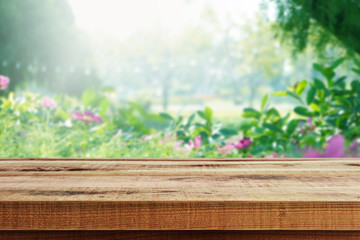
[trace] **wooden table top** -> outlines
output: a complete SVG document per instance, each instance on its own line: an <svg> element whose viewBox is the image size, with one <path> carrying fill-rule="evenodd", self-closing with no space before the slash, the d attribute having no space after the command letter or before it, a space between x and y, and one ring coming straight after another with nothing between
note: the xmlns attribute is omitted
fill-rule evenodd
<svg viewBox="0 0 360 240"><path fill-rule="evenodd" d="M360 230L360 159L149 159L145 160L139 159L0 159L0 230Z"/></svg>

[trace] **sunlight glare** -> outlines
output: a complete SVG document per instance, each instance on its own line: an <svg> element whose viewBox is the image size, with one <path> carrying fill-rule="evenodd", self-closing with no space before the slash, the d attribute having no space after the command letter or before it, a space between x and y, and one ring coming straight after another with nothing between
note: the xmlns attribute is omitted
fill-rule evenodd
<svg viewBox="0 0 360 240"><path fill-rule="evenodd" d="M230 12L239 17L244 17L245 15L254 14L258 8L259 0L247 1L249 0L224 0L218 1L212 0L150 0L152 1L139 0L69 0L74 12L76 20L78 26L90 32L105 33L109 33L121 38L125 38L138 30L143 30L147 31L158 30L166 31L168 33L176 33L182 30L187 26L196 24L200 21L200 17L206 3L212 5L217 12L224 15Z"/></svg>

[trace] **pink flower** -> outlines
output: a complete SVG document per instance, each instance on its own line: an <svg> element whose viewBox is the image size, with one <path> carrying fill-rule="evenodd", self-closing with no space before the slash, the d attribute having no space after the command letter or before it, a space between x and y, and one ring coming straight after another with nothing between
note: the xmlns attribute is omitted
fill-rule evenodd
<svg viewBox="0 0 360 240"><path fill-rule="evenodd" d="M344 137L340 135L335 135L337 136L334 136L328 141L327 148L326 148L324 156L327 157L345 157L344 149L345 143L345 139Z"/></svg>
<svg viewBox="0 0 360 240"><path fill-rule="evenodd" d="M168 135L165 135L164 139L161 139L157 142L160 144L164 144L168 142L176 141L177 140L177 136L176 134L172 135L170 134L166 134Z"/></svg>
<svg viewBox="0 0 360 240"><path fill-rule="evenodd" d="M27 132L25 131L22 132L18 135L21 137L25 137L27 134Z"/></svg>
<svg viewBox="0 0 360 240"><path fill-rule="evenodd" d="M357 148L357 142L354 142L347 152L346 153L344 149L345 145L345 138L341 135L335 135L328 141L327 146L324 153L322 153L312 149L305 151L304 156L306 158L343 158L347 156L348 155L353 154L353 157L357 157L359 153L355 153L355 152Z"/></svg>
<svg viewBox="0 0 360 240"><path fill-rule="evenodd" d="M348 150L347 154L348 153L352 153L356 151L358 147L358 145L359 145L357 141L354 141L353 143Z"/></svg>
<svg viewBox="0 0 360 240"><path fill-rule="evenodd" d="M195 138L193 143L190 139L189 143L189 146L194 149L200 148L202 144L201 136L199 136Z"/></svg>
<svg viewBox="0 0 360 240"><path fill-rule="evenodd" d="M43 108L55 109L57 107L57 103L52 99L48 97L44 96L46 97L43 97L41 105L42 109Z"/></svg>
<svg viewBox="0 0 360 240"><path fill-rule="evenodd" d="M86 123L102 123L103 121L101 117L92 113L93 112L87 111L83 114L77 111L71 115L71 118L75 120L79 120Z"/></svg>
<svg viewBox="0 0 360 240"><path fill-rule="evenodd" d="M240 141L233 146L237 149L243 150L241 149L246 149L250 147L252 142L251 139L247 138L243 138L242 140L238 140Z"/></svg>
<svg viewBox="0 0 360 240"><path fill-rule="evenodd" d="M5 90L7 88L10 81L10 79L8 77L0 75L0 90Z"/></svg>
<svg viewBox="0 0 360 240"><path fill-rule="evenodd" d="M83 114L77 111L75 112L71 115L71 119L78 120L84 121L83 120Z"/></svg>
<svg viewBox="0 0 360 240"><path fill-rule="evenodd" d="M152 135L147 135L149 136L144 136L140 139L143 141L148 141L152 139Z"/></svg>
<svg viewBox="0 0 360 240"><path fill-rule="evenodd" d="M237 149L241 149L239 150L244 149L244 146L242 142L240 140L238 143L234 144L234 147Z"/></svg>
<svg viewBox="0 0 360 240"><path fill-rule="evenodd" d="M304 157L307 158L321 158L323 157L322 154L312 149L307 150L304 154Z"/></svg>
<svg viewBox="0 0 360 240"><path fill-rule="evenodd" d="M300 126L301 124L302 128L300 132L302 134L304 134L308 132L310 133L314 131L313 130L317 127L312 124L312 119L313 118L309 117L306 122L306 125L304 122L300 121L299 124Z"/></svg>
<svg viewBox="0 0 360 240"><path fill-rule="evenodd" d="M199 136L195 138L194 141L194 148L198 148L201 147L202 143L202 141L201 136Z"/></svg>
<svg viewBox="0 0 360 240"><path fill-rule="evenodd" d="M174 148L179 150L181 147L184 141L182 140L178 141L175 141L173 145L174 145Z"/></svg>
<svg viewBox="0 0 360 240"><path fill-rule="evenodd" d="M192 148L189 144L183 145L184 141L182 140L180 141L175 141L173 145L175 149L181 153L184 153L189 154L191 152Z"/></svg>
<svg viewBox="0 0 360 240"><path fill-rule="evenodd" d="M272 153L274 154L264 156L264 158L283 158L286 156L283 154L279 156L278 157L276 152Z"/></svg>
<svg viewBox="0 0 360 240"><path fill-rule="evenodd" d="M182 140L177 142L175 137L175 141L173 145L175 149L181 152L190 153L190 151L201 147L202 143L201 136L199 136L195 138L194 141L190 140L188 144L183 145L184 142Z"/></svg>
<svg viewBox="0 0 360 240"><path fill-rule="evenodd" d="M165 141L171 141L173 138L174 137L170 134L169 134L165 136ZM175 133L174 138L176 141L176 135Z"/></svg>
<svg viewBox="0 0 360 240"><path fill-rule="evenodd" d="M229 155L235 148L234 144L230 143L228 143L224 146L219 145L218 148L219 153L225 155Z"/></svg>
<svg viewBox="0 0 360 240"><path fill-rule="evenodd" d="M119 129L116 134L113 135L112 138L120 137L121 136L123 132L122 133L122 129Z"/></svg>

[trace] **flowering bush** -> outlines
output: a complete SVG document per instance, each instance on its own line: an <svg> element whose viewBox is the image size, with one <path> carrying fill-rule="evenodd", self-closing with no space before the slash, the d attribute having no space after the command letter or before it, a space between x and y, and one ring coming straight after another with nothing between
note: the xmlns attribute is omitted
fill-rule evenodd
<svg viewBox="0 0 360 240"><path fill-rule="evenodd" d="M305 151L304 156L306 158L335 158L354 157L360 157L360 152L356 152L358 147L358 143L354 142L350 148L346 152L345 149L345 138L341 135L336 135L331 138L328 142L326 148L324 152L320 152L312 149L309 149Z"/></svg>
<svg viewBox="0 0 360 240"><path fill-rule="evenodd" d="M85 123L103 123L103 119L100 116L96 115L90 111L85 111L85 113L83 114L77 111L71 115L71 119L78 120L79 120Z"/></svg>
<svg viewBox="0 0 360 240"><path fill-rule="evenodd" d="M48 97L44 96L46 97L43 97L41 104L42 107L44 108L55 109L57 107L57 103L52 99Z"/></svg>
<svg viewBox="0 0 360 240"><path fill-rule="evenodd" d="M357 140L360 136L360 85L357 79L346 84L345 77L336 77L335 70L344 59L339 59L329 66L314 64L314 68L323 76L323 80L315 78L311 81L303 80L287 90L272 95L292 98L299 103L292 112L282 113L270 104L269 95L263 97L259 108L245 108L238 127L224 126L221 122L214 120L212 108L207 107L192 114L186 118L182 116L174 117L166 113L153 113L136 103L129 103L119 108L112 106L105 94L86 89L80 101L66 96L52 98L39 96L29 93L20 97L11 92L7 96L0 99L0 157L7 157L175 157L262 157L266 158L305 157L317 158L324 157L342 158L347 157L360 157ZM0 75L0 90L6 89L9 83L9 78ZM360 62L356 62L355 72L360 75Z"/></svg>
<svg viewBox="0 0 360 240"><path fill-rule="evenodd" d="M10 81L10 79L8 77L0 75L0 90L5 90L7 88Z"/></svg>

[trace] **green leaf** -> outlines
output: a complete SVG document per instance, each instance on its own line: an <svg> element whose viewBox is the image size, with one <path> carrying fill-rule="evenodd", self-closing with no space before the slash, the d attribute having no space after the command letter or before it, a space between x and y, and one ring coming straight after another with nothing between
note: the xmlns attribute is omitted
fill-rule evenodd
<svg viewBox="0 0 360 240"><path fill-rule="evenodd" d="M182 130L178 130L176 133L177 138L180 139L185 140L187 137L186 133L184 133L186 132Z"/></svg>
<svg viewBox="0 0 360 240"><path fill-rule="evenodd" d="M309 117L313 116L312 112L308 111L305 107L297 106L299 107L295 107L294 112L301 116L304 116Z"/></svg>
<svg viewBox="0 0 360 240"><path fill-rule="evenodd" d="M328 68L327 68L320 64L316 63L314 63L313 66L314 69L319 72L325 77L326 77L327 80L329 80L335 76L335 74L333 70L334 69L330 67Z"/></svg>
<svg viewBox="0 0 360 240"><path fill-rule="evenodd" d="M356 58L354 58L353 61L360 69L360 59Z"/></svg>
<svg viewBox="0 0 360 240"><path fill-rule="evenodd" d="M261 113L258 111L252 108L245 108L243 111L243 115L241 115L245 118L253 118L260 119L261 117Z"/></svg>
<svg viewBox="0 0 360 240"><path fill-rule="evenodd" d="M175 119L171 116L171 115L167 113L162 112L158 114L160 115L159 116L163 118L163 119L170 120L170 121Z"/></svg>
<svg viewBox="0 0 360 240"><path fill-rule="evenodd" d="M323 73L324 69L324 66L320 65L322 64L314 63L313 66L313 68L317 71L321 73Z"/></svg>
<svg viewBox="0 0 360 240"><path fill-rule="evenodd" d="M247 131L251 129L252 127L256 127L257 126L259 122L257 120L254 120L250 121L243 121L240 126L239 129L242 131Z"/></svg>
<svg viewBox="0 0 360 240"><path fill-rule="evenodd" d="M281 92L276 92L271 95L273 96L284 96L288 95L288 92L286 91L279 91Z"/></svg>
<svg viewBox="0 0 360 240"><path fill-rule="evenodd" d="M204 116L207 121L212 121L213 113L212 109L210 107L206 107L204 111Z"/></svg>
<svg viewBox="0 0 360 240"><path fill-rule="evenodd" d="M294 92L288 91L287 90L287 94L293 98L298 101L302 104L304 104L303 100L296 94Z"/></svg>
<svg viewBox="0 0 360 240"><path fill-rule="evenodd" d="M344 62L345 58L343 57L341 58L340 58L336 60L331 64L330 68L334 69L338 67L338 66Z"/></svg>
<svg viewBox="0 0 360 240"><path fill-rule="evenodd" d="M110 86L104 86L101 90L101 92L106 93L115 93L116 91L116 89L114 87Z"/></svg>
<svg viewBox="0 0 360 240"><path fill-rule="evenodd" d="M274 132L279 132L281 133L282 131L283 130L276 125L272 123L263 123L263 127L268 129Z"/></svg>
<svg viewBox="0 0 360 240"><path fill-rule="evenodd" d="M176 127L176 128L182 123L183 119L182 115L181 117L180 115L177 120L175 125Z"/></svg>
<svg viewBox="0 0 360 240"><path fill-rule="evenodd" d="M280 119L277 123L278 126L284 126L284 125L288 120L290 116L290 113L287 113L285 116Z"/></svg>
<svg viewBox="0 0 360 240"><path fill-rule="evenodd" d="M266 95L262 98L261 105L261 111L263 111L265 107L268 100L268 95Z"/></svg>
<svg viewBox="0 0 360 240"><path fill-rule="evenodd" d="M310 106L311 109L316 112L320 112L320 108L317 104L313 103L311 103Z"/></svg>
<svg viewBox="0 0 360 240"><path fill-rule="evenodd" d="M270 108L266 113L266 115L267 117L272 115L278 117L280 117L280 114L276 108Z"/></svg>
<svg viewBox="0 0 360 240"><path fill-rule="evenodd" d="M290 121L287 126L286 131L287 135L291 135L295 130L298 125L298 122L300 122L296 119L294 119Z"/></svg>
<svg viewBox="0 0 360 240"><path fill-rule="evenodd" d="M69 119L70 117L70 115L62 109L60 108L56 108L56 110L54 114L54 115L59 117L63 119L64 120Z"/></svg>
<svg viewBox="0 0 360 240"><path fill-rule="evenodd" d="M352 71L360 75L360 69L354 68L352 68Z"/></svg>
<svg viewBox="0 0 360 240"><path fill-rule="evenodd" d="M96 94L93 90L89 89L88 89L84 91L82 95L82 104L87 107L90 106L91 106L92 102L95 100Z"/></svg>
<svg viewBox="0 0 360 240"><path fill-rule="evenodd" d="M322 89L326 89L325 85L324 84L321 80L315 78L314 81L314 85L317 89L321 90Z"/></svg>
<svg viewBox="0 0 360 240"><path fill-rule="evenodd" d="M341 129L345 130L347 127L347 123L349 116L345 115L342 115L338 117L336 121L336 126Z"/></svg>
<svg viewBox="0 0 360 240"><path fill-rule="evenodd" d="M108 99L104 98L100 103L99 107L100 109L99 115L104 118L108 109L109 108L111 103L110 102Z"/></svg>
<svg viewBox="0 0 360 240"><path fill-rule="evenodd" d="M351 88L354 93L358 92L356 93L360 94L360 81L358 80L353 80L351 83Z"/></svg>
<svg viewBox="0 0 360 240"><path fill-rule="evenodd" d="M238 133L235 129L229 128L221 128L219 131L223 136L227 138L238 134Z"/></svg>
<svg viewBox="0 0 360 240"><path fill-rule="evenodd" d="M197 114L202 118L206 120L206 118L204 112L199 110L198 112L197 110Z"/></svg>
<svg viewBox="0 0 360 240"><path fill-rule="evenodd" d="M191 124L195 117L195 114L192 114L187 120L186 127L190 127Z"/></svg>
<svg viewBox="0 0 360 240"><path fill-rule="evenodd" d="M135 110L139 113L140 113L141 116L146 117L148 114L145 108L139 104L134 102L128 102L128 106L129 105L131 109Z"/></svg>
<svg viewBox="0 0 360 240"><path fill-rule="evenodd" d="M316 89L315 87L311 87L307 93L306 100L306 102L309 106L313 101L316 93Z"/></svg>
<svg viewBox="0 0 360 240"><path fill-rule="evenodd" d="M346 83L345 81L347 77L345 76L341 76L343 77L338 78L333 85L333 87L338 86L342 87L340 88L345 88Z"/></svg>
<svg viewBox="0 0 360 240"><path fill-rule="evenodd" d="M325 73L324 75L328 81L332 79L335 75L335 73L332 68L327 68L325 69Z"/></svg>
<svg viewBox="0 0 360 240"><path fill-rule="evenodd" d="M295 92L299 95L301 95L306 88L307 86L307 82L308 81L304 80L300 82L299 82L296 87Z"/></svg>
<svg viewBox="0 0 360 240"><path fill-rule="evenodd" d="M219 133L215 133L211 136L214 140L219 139L222 135Z"/></svg>

